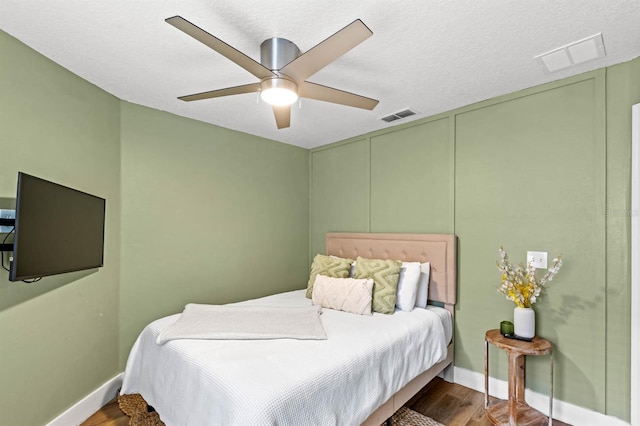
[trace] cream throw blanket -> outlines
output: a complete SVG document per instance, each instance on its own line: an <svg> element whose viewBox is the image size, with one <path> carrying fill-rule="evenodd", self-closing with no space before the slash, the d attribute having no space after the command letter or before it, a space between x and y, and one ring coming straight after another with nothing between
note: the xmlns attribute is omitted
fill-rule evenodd
<svg viewBox="0 0 640 426"><path fill-rule="evenodd" d="M296 307L241 306L219 305L187 304L184 310L176 322L165 328L157 337L156 343L161 345L171 340L180 339L207 339L230 340L281 339L322 340L328 339L320 319L321 311L320 306Z"/></svg>

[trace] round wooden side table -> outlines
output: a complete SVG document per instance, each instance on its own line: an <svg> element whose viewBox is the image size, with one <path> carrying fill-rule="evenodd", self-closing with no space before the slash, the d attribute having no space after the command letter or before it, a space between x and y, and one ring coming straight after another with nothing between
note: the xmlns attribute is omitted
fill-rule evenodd
<svg viewBox="0 0 640 426"><path fill-rule="evenodd" d="M513 426L542 425L548 421L548 425L552 426L553 392L553 361L552 344L547 340L536 336L530 342L504 337L497 328L486 332L485 337L485 407L489 419L494 425L507 426ZM524 395L525 383L525 357L550 354L550 380L549 413L548 417L528 405L525 401ZM489 395L488 391L489 375L489 343L507 352L508 360L508 400L495 403L489 406Z"/></svg>

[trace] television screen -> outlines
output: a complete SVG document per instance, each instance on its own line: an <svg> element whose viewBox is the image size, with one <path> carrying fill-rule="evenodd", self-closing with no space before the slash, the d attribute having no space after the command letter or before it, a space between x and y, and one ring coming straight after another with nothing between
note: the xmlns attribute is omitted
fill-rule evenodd
<svg viewBox="0 0 640 426"><path fill-rule="evenodd" d="M10 272L10 281L17 281L80 270L96 268L103 266L104 245L105 199L51 182L20 172L18 176L18 185L16 203L15 234L13 250L13 259Z"/></svg>

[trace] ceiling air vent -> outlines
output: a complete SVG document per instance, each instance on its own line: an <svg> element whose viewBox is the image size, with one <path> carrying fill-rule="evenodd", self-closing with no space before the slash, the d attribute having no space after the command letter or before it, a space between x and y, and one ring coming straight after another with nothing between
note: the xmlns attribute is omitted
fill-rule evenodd
<svg viewBox="0 0 640 426"><path fill-rule="evenodd" d="M601 32L597 34L561 47L535 57L539 65L546 73L550 73L606 56Z"/></svg>
<svg viewBox="0 0 640 426"><path fill-rule="evenodd" d="M387 116L382 117L381 120L386 122L390 122L394 121L411 116L416 114L417 113L409 108L406 108L406 109L396 112Z"/></svg>

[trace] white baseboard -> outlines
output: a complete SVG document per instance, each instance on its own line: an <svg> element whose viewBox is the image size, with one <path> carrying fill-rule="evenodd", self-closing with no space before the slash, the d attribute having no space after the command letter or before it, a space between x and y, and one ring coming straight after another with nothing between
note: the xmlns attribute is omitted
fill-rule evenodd
<svg viewBox="0 0 640 426"><path fill-rule="evenodd" d="M574 405L554 398L553 405L553 417L558 420L574 425L589 426L629 426L629 424L615 417L606 415L592 410ZM454 382L461 385L475 390L484 393L484 375L464 368L454 367ZM548 415L549 401L548 395L541 394L525 388L525 398L528 404L542 413ZM489 382L489 394L500 399L507 399L508 391L508 384L506 381L497 379L490 377Z"/></svg>
<svg viewBox="0 0 640 426"><path fill-rule="evenodd" d="M123 373L120 373L108 381L68 409L60 415L47 424L47 426L62 426L79 425L114 398L118 390L122 384Z"/></svg>

